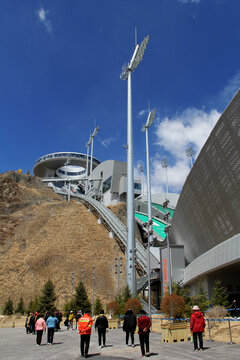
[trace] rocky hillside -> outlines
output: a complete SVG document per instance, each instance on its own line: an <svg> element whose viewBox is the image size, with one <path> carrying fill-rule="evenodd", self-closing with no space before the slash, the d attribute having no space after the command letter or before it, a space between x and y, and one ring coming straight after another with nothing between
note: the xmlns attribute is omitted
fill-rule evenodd
<svg viewBox="0 0 240 360"><path fill-rule="evenodd" d="M117 292L117 279L115 273L115 257L122 254L115 240L110 238L108 232L103 225L99 225L95 216L82 204L76 201L68 202L62 199L38 179L30 175L20 174L13 172L0 175L0 261L1 265L0 272L0 306L2 306L9 296L17 304L21 295L26 304L38 294L46 280L50 279L54 282L58 299L58 306L61 307L65 301L70 299L72 286L71 281L73 271L75 273L74 278L75 285L81 280L81 271L84 270L84 281L91 301L92 295L92 266L95 265L95 297L99 296L105 302L111 300ZM123 287L126 277L123 266L123 273L120 280Z"/></svg>

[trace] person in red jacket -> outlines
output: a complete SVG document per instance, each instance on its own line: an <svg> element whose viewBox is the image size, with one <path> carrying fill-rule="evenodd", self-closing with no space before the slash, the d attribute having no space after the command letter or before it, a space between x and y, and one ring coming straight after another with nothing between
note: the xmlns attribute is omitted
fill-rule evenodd
<svg viewBox="0 0 240 360"><path fill-rule="evenodd" d="M91 331L93 323L93 321L89 314L90 314L90 311L88 309L83 316L79 318L78 323L78 328L80 336L80 348L82 357L83 357L87 358L88 356L89 345L90 341Z"/></svg>
<svg viewBox="0 0 240 360"><path fill-rule="evenodd" d="M194 351L201 350L203 350L203 342L202 333L204 332L205 324L205 320L203 315L200 311L199 307L196 305L194 305L192 311L193 309L193 315L192 313L190 324L190 328L193 333ZM198 344L197 337L199 341L199 347L198 349Z"/></svg>
<svg viewBox="0 0 240 360"><path fill-rule="evenodd" d="M139 331L138 331L141 349L142 357L145 357L145 346L146 348L146 356L150 356L149 349L149 336L151 324L151 321L149 317L147 316L145 311L144 310L140 310L140 312L141 316L138 319L138 323Z"/></svg>

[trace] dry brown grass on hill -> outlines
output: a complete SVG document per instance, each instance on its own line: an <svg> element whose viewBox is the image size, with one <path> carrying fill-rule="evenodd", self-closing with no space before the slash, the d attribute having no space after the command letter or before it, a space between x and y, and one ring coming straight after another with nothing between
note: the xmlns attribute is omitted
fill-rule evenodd
<svg viewBox="0 0 240 360"><path fill-rule="evenodd" d="M17 174L17 181L14 174L8 174L0 175L0 206L3 210L4 216L0 219L0 223L5 230L0 233L0 260L1 264L0 275L0 306L2 306L9 296L14 302L14 307L22 296L26 304L37 295L39 295L43 285L49 278L54 282L58 299L58 306L61 307L65 301L70 299L71 291L71 278L73 270L75 274L75 286L81 280L81 270L85 270L85 284L91 301L92 277L92 265L95 264L95 297L98 296L106 302L113 298L117 291L117 279L115 273L115 257L120 254L120 250L115 240L110 238L108 232L103 225L99 225L94 214L88 212L85 206L76 201L67 202L63 200L50 189L43 185L41 181L31 176L27 180L26 175ZM121 285L125 286L125 272L121 277ZM10 201L12 205L9 212ZM8 202L8 194L11 200Z"/></svg>

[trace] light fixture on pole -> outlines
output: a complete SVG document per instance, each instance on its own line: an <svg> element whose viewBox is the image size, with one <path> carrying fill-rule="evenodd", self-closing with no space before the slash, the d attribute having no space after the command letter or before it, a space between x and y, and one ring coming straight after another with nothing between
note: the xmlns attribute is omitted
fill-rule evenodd
<svg viewBox="0 0 240 360"><path fill-rule="evenodd" d="M82 270L81 273L81 282L84 283L84 276L85 270Z"/></svg>
<svg viewBox="0 0 240 360"><path fill-rule="evenodd" d="M147 175L147 185L148 217L148 311L150 318L151 316L151 273L150 252L150 246L152 245L153 239L153 232L152 223L153 225L152 216L152 210L151 189L150 173L149 154L149 149L148 134L148 130L154 121L156 113L156 109L154 109L149 113L146 124L142 127L142 131L146 133L146 153Z"/></svg>
<svg viewBox="0 0 240 360"><path fill-rule="evenodd" d="M193 159L194 151L192 147L191 147L187 149L186 152L186 156L189 157L190 157L190 161L191 167L192 169L193 163Z"/></svg>
<svg viewBox="0 0 240 360"><path fill-rule="evenodd" d="M74 272L72 272L72 283L71 296L71 300L73 295L74 281Z"/></svg>
<svg viewBox="0 0 240 360"><path fill-rule="evenodd" d="M88 189L88 183L89 167L89 149L91 142L91 135L90 135L88 143L86 144L87 150L87 158L86 175L85 190L85 195L87 195Z"/></svg>
<svg viewBox="0 0 240 360"><path fill-rule="evenodd" d="M95 265L93 265L92 268L92 316L94 316L94 294L95 278Z"/></svg>
<svg viewBox="0 0 240 360"><path fill-rule="evenodd" d="M148 42L149 36L146 36L142 42L140 46L136 45L133 55L128 65L124 65L122 68L122 72L120 76L120 80L128 80L128 86L127 109L127 148L128 152L127 157L127 175L128 179L127 188L127 227L128 231L127 252L127 282L131 292L134 296L136 293L136 275L135 260L135 256L131 256L130 251L135 253L135 243L134 220L134 185L133 162L133 148L132 113L132 105L131 82L131 74L137 67L142 60Z"/></svg>
<svg viewBox="0 0 240 360"><path fill-rule="evenodd" d="M118 300L119 298L120 291L119 280L119 276L121 272L122 274L122 270L120 268L122 265L121 261L122 259L122 255L120 258L116 257L115 259L116 263L115 266L115 274L117 274L118 286L117 290L118 296Z"/></svg>
<svg viewBox="0 0 240 360"><path fill-rule="evenodd" d="M168 162L166 158L164 158L161 162L162 167L166 169L166 192L165 197L167 200L168 194L168 179L167 172Z"/></svg>
<svg viewBox="0 0 240 360"><path fill-rule="evenodd" d="M90 174L92 173L93 163L93 140L94 138L97 134L99 130L99 126L95 128L91 136L91 157L90 170Z"/></svg>

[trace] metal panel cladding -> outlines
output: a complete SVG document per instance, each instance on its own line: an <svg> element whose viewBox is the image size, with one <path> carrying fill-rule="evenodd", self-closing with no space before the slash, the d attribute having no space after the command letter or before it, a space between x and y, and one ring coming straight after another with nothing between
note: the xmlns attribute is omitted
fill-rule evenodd
<svg viewBox="0 0 240 360"><path fill-rule="evenodd" d="M193 167L186 180L176 208L172 223L171 238L171 243L180 244L184 244L186 261L188 263L215 246L240 232L240 89L221 116L218 121L201 151Z"/></svg>

